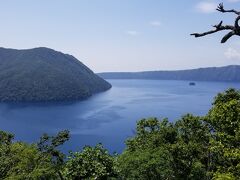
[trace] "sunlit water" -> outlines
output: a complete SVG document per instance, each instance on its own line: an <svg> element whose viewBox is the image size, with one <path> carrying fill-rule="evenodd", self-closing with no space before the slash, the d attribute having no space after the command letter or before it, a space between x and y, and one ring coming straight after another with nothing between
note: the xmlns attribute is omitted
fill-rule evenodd
<svg viewBox="0 0 240 180"><path fill-rule="evenodd" d="M114 86L110 90L93 96L87 100L75 103L55 104L0 104L0 129L10 131L16 135L16 140L23 140L29 142L36 142L41 134L45 133L53 134L61 130L66 129L70 130L71 134L71 139L64 148L65 151L71 150L79 150L84 145L94 145L100 142L113 153L115 151L120 152L124 149L124 141L129 137L134 136L135 126L137 121L143 118L152 117L156 117L161 118L168 117L170 121L175 121L183 115L189 112L196 115L202 115L206 114L211 105L214 96L219 92L231 87L240 88L240 83L196 82L196 86L189 86L189 81L171 81L149 80L110 80L109 82Z"/></svg>

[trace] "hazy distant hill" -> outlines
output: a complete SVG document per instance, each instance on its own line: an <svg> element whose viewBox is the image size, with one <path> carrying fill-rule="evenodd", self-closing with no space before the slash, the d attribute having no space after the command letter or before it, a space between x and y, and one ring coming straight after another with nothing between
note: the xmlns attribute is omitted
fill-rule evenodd
<svg viewBox="0 0 240 180"><path fill-rule="evenodd" d="M97 92L104 91L112 87L110 84L95 74L87 67L73 56L59 52L46 48L37 48L25 50L20 50L0 48L0 101L32 101L56 101L77 100L86 98Z"/></svg>
<svg viewBox="0 0 240 180"><path fill-rule="evenodd" d="M135 72L119 72L99 73L98 75L106 79L149 79L170 80L183 80L204 81L240 81L240 65L233 65L229 66L221 67L216 67L202 68L189 70L167 71L157 71Z"/></svg>

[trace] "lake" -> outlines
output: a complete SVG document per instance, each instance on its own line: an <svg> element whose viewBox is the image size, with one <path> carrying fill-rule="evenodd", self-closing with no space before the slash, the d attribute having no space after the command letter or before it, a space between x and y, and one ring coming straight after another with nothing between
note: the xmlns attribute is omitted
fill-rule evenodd
<svg viewBox="0 0 240 180"><path fill-rule="evenodd" d="M64 148L65 151L71 150L80 150L85 145L94 145L100 142L112 152L121 152L124 147L124 141L129 137L134 136L135 126L137 121L143 118L154 117L161 118L168 117L170 121L175 121L183 115L187 113L191 113L197 115L205 115L210 107L214 96L219 92L231 87L240 89L240 83L196 82L196 86L189 86L189 81L174 81L152 80L109 80L113 87L108 91L97 94L84 101L72 103L44 104L0 104L0 129L14 133L16 136L15 140L23 140L29 142L36 142L39 138L41 134L46 133L53 134L61 130L66 129L70 130L71 134L71 138Z"/></svg>

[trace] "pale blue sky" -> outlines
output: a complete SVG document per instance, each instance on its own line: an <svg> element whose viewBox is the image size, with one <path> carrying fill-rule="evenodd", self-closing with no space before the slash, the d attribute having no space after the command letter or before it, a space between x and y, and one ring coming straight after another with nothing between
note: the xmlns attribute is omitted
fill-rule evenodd
<svg viewBox="0 0 240 180"><path fill-rule="evenodd" d="M235 37L231 39L225 44L219 44L224 33L220 33L198 39L188 35L193 32L200 32L211 29L211 25L217 24L222 20L227 23L232 23L234 20L234 14L223 14L214 11L215 6L219 3L223 1L226 8L235 8L240 10L240 1L236 0L153 0L41 0L37 1L29 0L6 0L1 2L0 10L1 24L0 33L1 37L0 44L1 47L23 49L37 47L47 47L73 55L96 72L113 71L131 71L184 69L213 66L221 66L231 64L240 64L240 37Z"/></svg>

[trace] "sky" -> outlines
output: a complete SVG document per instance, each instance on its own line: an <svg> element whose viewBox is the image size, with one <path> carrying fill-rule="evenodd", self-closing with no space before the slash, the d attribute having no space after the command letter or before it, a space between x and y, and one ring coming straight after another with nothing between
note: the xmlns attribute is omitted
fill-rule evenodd
<svg viewBox="0 0 240 180"><path fill-rule="evenodd" d="M1 20L0 31L0 47L19 49L27 49L37 47L48 47L66 53L73 55L95 72L114 72L164 70L190 69L194 68L214 66L223 66L233 64L240 64L240 37L236 36L232 38L225 44L220 43L221 39L226 32L221 32L201 38L195 38L189 35L190 33L207 31L212 29L212 25L218 24L222 19L225 24L233 24L236 15L229 13L225 14L215 11L217 4L223 2L226 9L240 9L240 0L140 0L41 0L37 1L29 0L1 0L0 13Z"/></svg>

